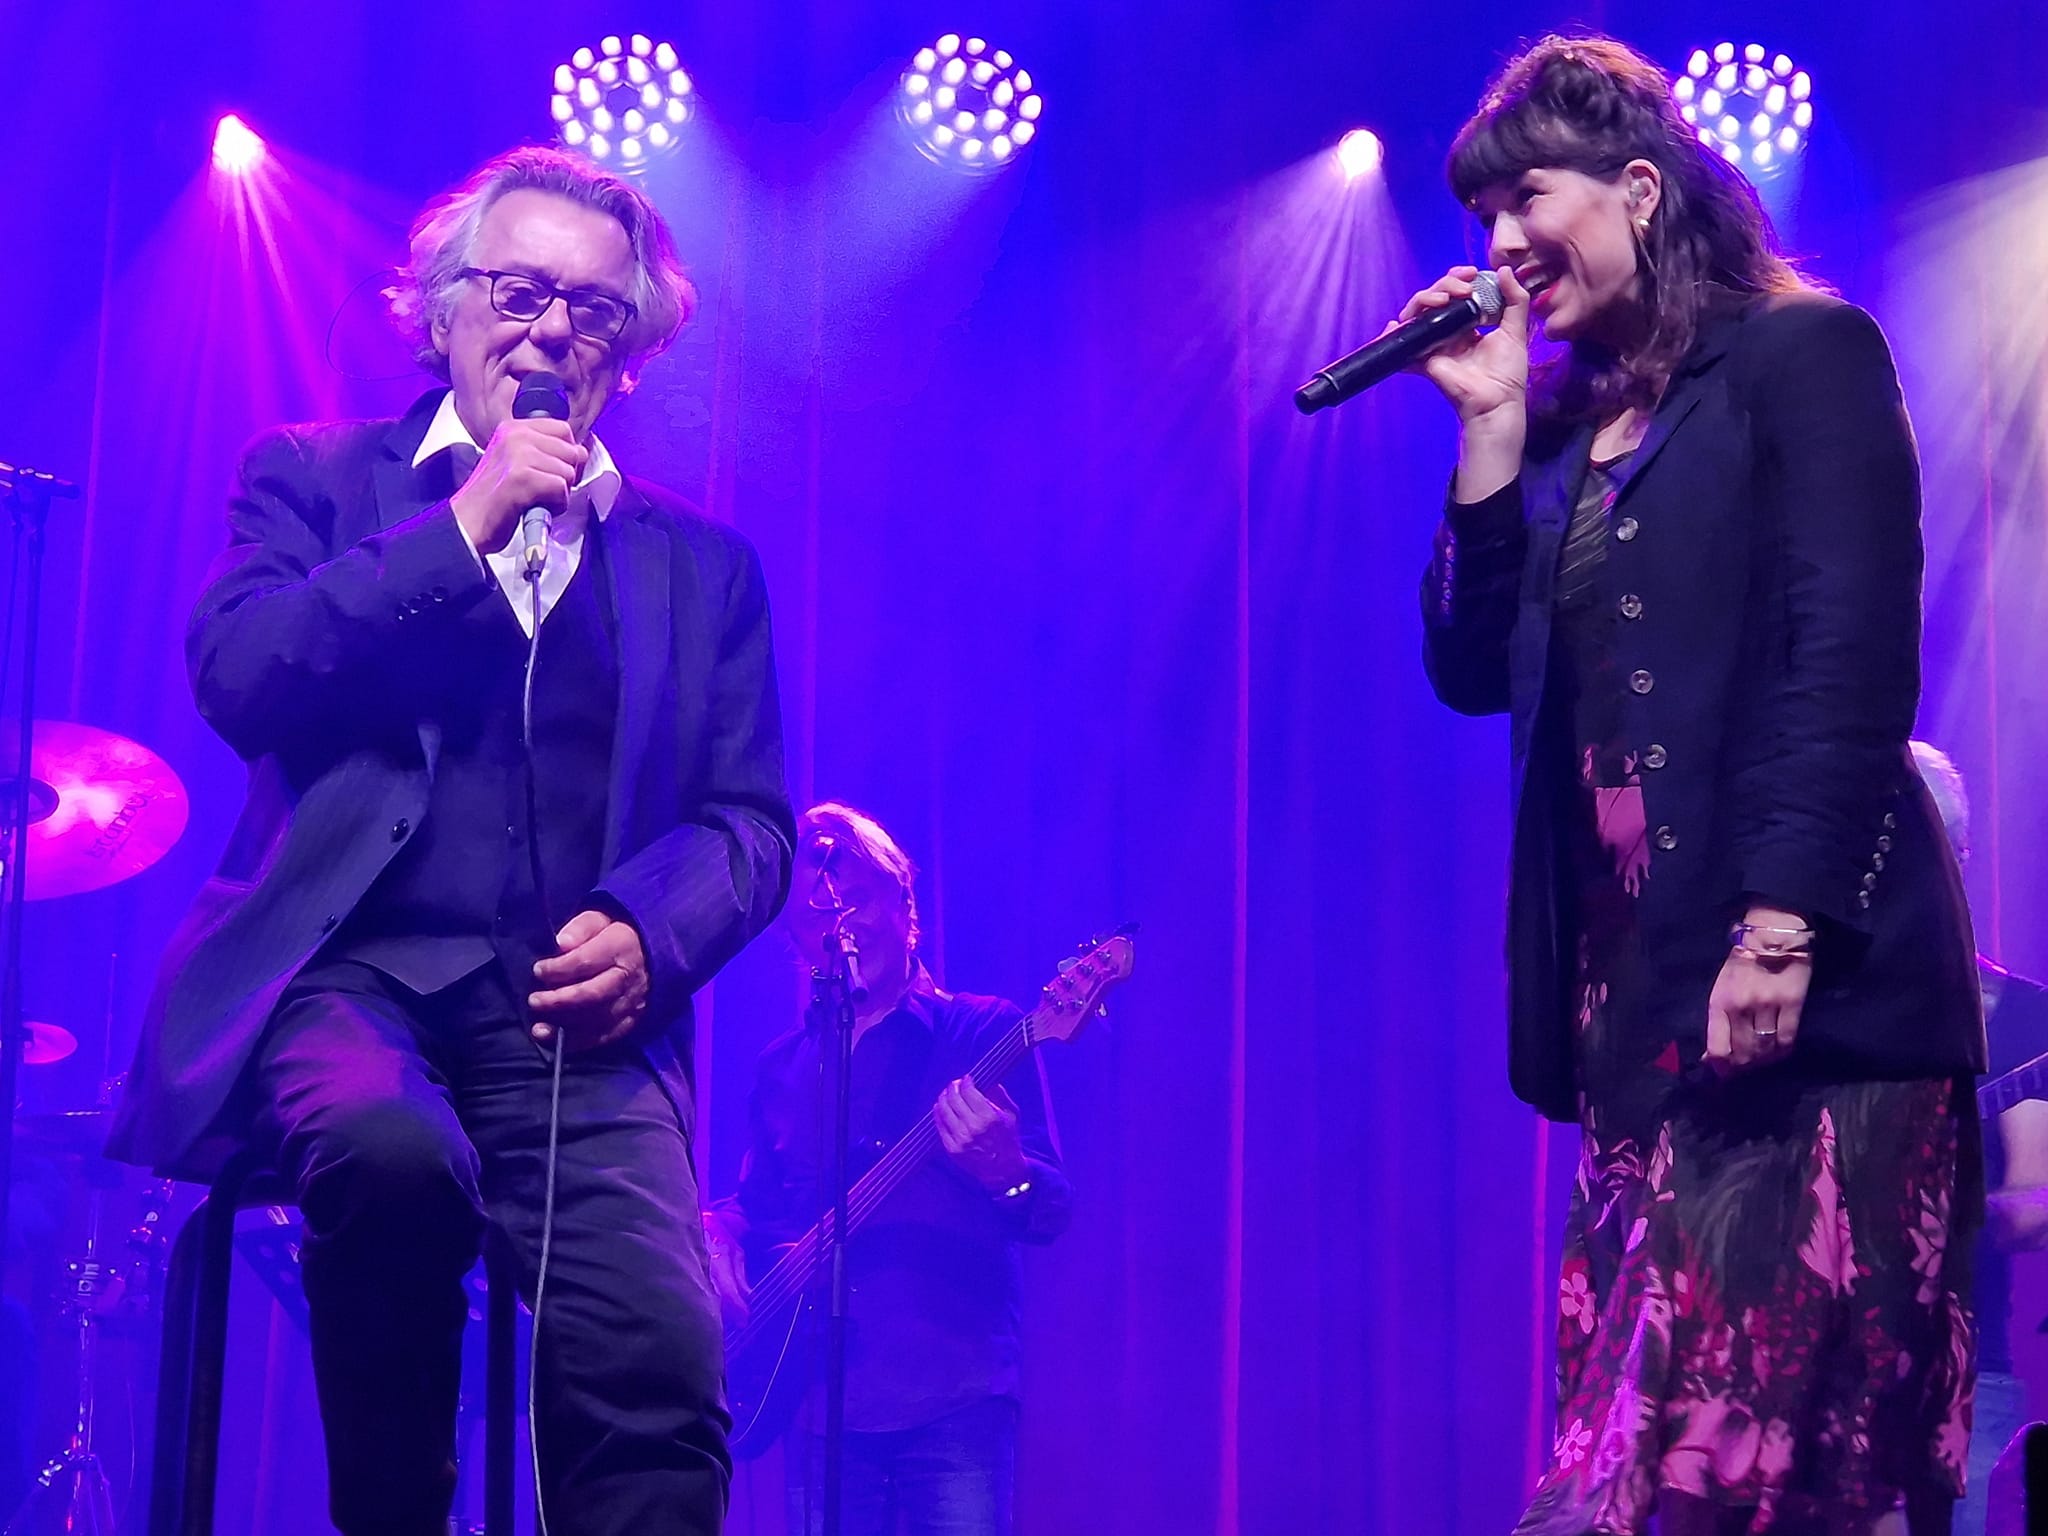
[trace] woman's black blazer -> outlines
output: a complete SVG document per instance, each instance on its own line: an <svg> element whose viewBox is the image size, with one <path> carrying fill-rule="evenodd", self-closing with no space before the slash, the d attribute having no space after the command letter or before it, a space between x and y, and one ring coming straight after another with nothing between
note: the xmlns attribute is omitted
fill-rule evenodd
<svg viewBox="0 0 2048 1536"><path fill-rule="evenodd" d="M1822 293L1802 292L1731 303L1713 314L1662 398L1640 449L1622 466L1599 599L1612 605L1624 728L1643 791L1651 855L1639 913L1654 975L1647 1017L1629 1026L1676 1043L1686 1064L1703 1052L1707 993L1727 951L1726 928L1753 896L1809 915L1820 930L1813 982L1789 1070L1827 1079L1945 1077L1983 1071L1984 1043L1970 926L1957 866L1907 748L1918 702L1922 550L1917 456L1889 348L1867 313ZM1576 784L1570 726L1545 690L1559 549L1590 453L1591 427L1535 428L1520 479L1478 504L1448 506L1423 583L1426 667L1439 698L1464 714L1510 713L1514 805L1508 931L1512 1085L1519 1096L1555 1119L1576 1117L1569 1006L1575 941L1561 840Z"/></svg>

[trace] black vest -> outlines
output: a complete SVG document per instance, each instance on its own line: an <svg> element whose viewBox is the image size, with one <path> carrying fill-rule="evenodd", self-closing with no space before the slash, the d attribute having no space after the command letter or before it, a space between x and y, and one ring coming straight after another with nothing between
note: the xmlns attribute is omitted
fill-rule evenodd
<svg viewBox="0 0 2048 1536"><path fill-rule="evenodd" d="M516 997L525 997L535 959L554 953L553 931L585 907L601 872L619 683L615 619L599 521L592 517L578 569L542 624L534 689L535 772L529 777L522 736L522 691L528 641L507 602L494 592L450 626L445 647L421 664L432 676L408 680L434 701L424 711L442 730L428 807L420 825L391 829L405 843L337 935L328 952L373 965L415 992L431 994L497 958ZM537 885L529 827L537 815L540 876Z"/></svg>

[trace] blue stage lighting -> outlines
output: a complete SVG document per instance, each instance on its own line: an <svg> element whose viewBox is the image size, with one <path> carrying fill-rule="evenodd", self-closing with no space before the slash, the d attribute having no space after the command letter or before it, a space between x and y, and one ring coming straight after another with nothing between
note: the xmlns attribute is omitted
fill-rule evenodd
<svg viewBox="0 0 2048 1536"><path fill-rule="evenodd" d="M582 47L554 73L551 112L563 144L625 173L643 170L651 158L674 147L679 133L694 111L694 87L671 44L635 34L627 38L607 35L596 48Z"/></svg>
<svg viewBox="0 0 2048 1536"><path fill-rule="evenodd" d="M1673 88L1682 116L1696 131L1700 141L1743 170L1753 182L1767 179L1783 170L1806 145L1813 120L1812 79L1783 53L1772 55L1761 44L1721 42L1712 50L1695 50Z"/></svg>
<svg viewBox="0 0 2048 1536"><path fill-rule="evenodd" d="M973 174L990 174L1010 163L1036 136L1044 104L1028 71L1018 67L1008 51L991 48L984 39L949 33L916 54L901 78L897 109L919 150L934 162Z"/></svg>

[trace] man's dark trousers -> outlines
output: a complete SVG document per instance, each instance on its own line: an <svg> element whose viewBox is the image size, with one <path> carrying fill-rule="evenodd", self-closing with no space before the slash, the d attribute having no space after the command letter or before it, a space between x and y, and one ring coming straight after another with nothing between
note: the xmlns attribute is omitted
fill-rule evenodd
<svg viewBox="0 0 2048 1536"><path fill-rule="evenodd" d="M492 964L425 998L362 963L330 959L304 973L282 1003L252 1068L305 1216L303 1263L336 1524L350 1536L444 1536L452 1498L464 1280L488 1226L506 1242L530 1302L540 1257L551 1073L550 1056L527 1035L500 969ZM555 1220L536 1361L539 1441L549 1530L557 1536L717 1532L730 1483L717 1305L707 1288L687 1117L634 1046L569 1055L563 1074Z"/></svg>

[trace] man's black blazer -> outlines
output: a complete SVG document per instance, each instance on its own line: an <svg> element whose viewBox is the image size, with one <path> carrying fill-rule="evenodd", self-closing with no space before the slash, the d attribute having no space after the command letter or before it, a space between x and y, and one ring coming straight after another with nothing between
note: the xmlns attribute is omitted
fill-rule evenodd
<svg viewBox="0 0 2048 1536"><path fill-rule="evenodd" d="M215 563L187 631L187 664L200 713L249 765L248 799L225 853L168 947L109 1146L110 1155L162 1168L204 1170L193 1146L216 1121L285 986L358 903L425 814L439 740L407 688L409 660L428 653L474 603L503 601L464 539L432 466L411 465L441 397L433 391L400 420L282 428L247 449L229 508L230 545ZM795 833L785 782L768 608L761 568L748 542L657 487L627 478L604 528L621 678L598 901L635 923L648 953L652 986L644 1044L688 1117L691 995L774 917L786 895Z"/></svg>
<svg viewBox="0 0 2048 1536"><path fill-rule="evenodd" d="M1640 449L1623 465L1600 593L1614 608L1624 727L1642 785L1652 854L1640 915L1656 978L1648 1027L1676 1041L1686 1063L1703 1051L1707 993L1727 951L1726 928L1753 896L1808 914L1821 929L1816 967L1791 1070L1830 1079L1946 1077L1983 1070L1984 1042L1970 928L1957 866L1907 749L1918 701L1922 550L1917 456L1887 342L1867 313L1822 293L1803 292L1732 303L1713 314L1659 404ZM1508 926L1512 1083L1518 1095L1556 1119L1576 1118L1568 1008L1574 936L1563 910L1561 830L1575 786L1574 744L1544 697L1559 550L1590 454L1591 427L1534 430L1520 479L1480 503L1448 506L1422 586L1426 669L1441 700L1466 714L1510 713L1514 806Z"/></svg>

